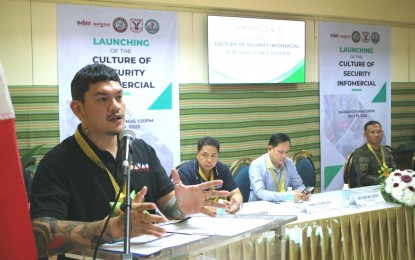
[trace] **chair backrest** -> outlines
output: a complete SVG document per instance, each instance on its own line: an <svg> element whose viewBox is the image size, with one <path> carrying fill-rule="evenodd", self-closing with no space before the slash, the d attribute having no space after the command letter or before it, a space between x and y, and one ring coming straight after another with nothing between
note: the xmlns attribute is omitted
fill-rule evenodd
<svg viewBox="0 0 415 260"><path fill-rule="evenodd" d="M312 156L308 151L304 150L301 151L294 154L292 158L297 170L297 171L301 177L305 186L309 187L310 186L314 187L316 182L316 178L315 167L313 162L311 158Z"/></svg>
<svg viewBox="0 0 415 260"><path fill-rule="evenodd" d="M411 160L411 169L414 170L415 170L415 151Z"/></svg>
<svg viewBox="0 0 415 260"><path fill-rule="evenodd" d="M356 187L356 174L354 170L353 163L353 157L354 151L353 150L347 157L345 162L343 171L344 177L344 183L349 185L349 189L350 188Z"/></svg>
<svg viewBox="0 0 415 260"><path fill-rule="evenodd" d="M174 169L179 170L179 168L186 162L180 162L179 164L174 167L176 168Z"/></svg>
<svg viewBox="0 0 415 260"><path fill-rule="evenodd" d="M252 159L248 157L245 157L237 160L230 166L230 170L232 174L233 177L237 171L239 171L240 168L244 166L249 166L251 164L252 160Z"/></svg>
<svg viewBox="0 0 415 260"><path fill-rule="evenodd" d="M247 157L238 160L234 162L230 168L232 175L240 190L243 196L243 202L247 202L249 199L250 189L249 168L252 161L252 159Z"/></svg>
<svg viewBox="0 0 415 260"><path fill-rule="evenodd" d="M180 162L179 164L175 166L175 168L178 172L179 169L185 162ZM171 172L169 175L170 180L173 182Z"/></svg>

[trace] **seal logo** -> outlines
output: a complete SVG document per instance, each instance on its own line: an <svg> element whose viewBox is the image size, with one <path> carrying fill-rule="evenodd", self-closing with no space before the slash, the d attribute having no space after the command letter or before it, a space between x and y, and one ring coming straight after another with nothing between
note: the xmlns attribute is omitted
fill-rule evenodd
<svg viewBox="0 0 415 260"><path fill-rule="evenodd" d="M369 42L370 38L370 32L368 32L362 31L362 37L363 35L362 40L362 42L367 43Z"/></svg>
<svg viewBox="0 0 415 260"><path fill-rule="evenodd" d="M120 17L116 17L113 22L113 26L114 30L120 33L124 32L126 31L128 27L128 23L127 22L124 18Z"/></svg>
<svg viewBox="0 0 415 260"><path fill-rule="evenodd" d="M376 44L379 43L380 39L380 37L379 33L375 32L374 31L371 35L371 39L372 43Z"/></svg>
<svg viewBox="0 0 415 260"><path fill-rule="evenodd" d="M360 33L358 31L354 31L352 34L352 38L353 42L358 43L360 41L361 37Z"/></svg>
<svg viewBox="0 0 415 260"><path fill-rule="evenodd" d="M152 34L156 34L159 30L160 29L159 25L157 21L153 19L150 19L146 21L145 28L148 33Z"/></svg>
<svg viewBox="0 0 415 260"><path fill-rule="evenodd" d="M143 31L143 19L131 18L130 21L130 29L133 33L134 32L138 33Z"/></svg>

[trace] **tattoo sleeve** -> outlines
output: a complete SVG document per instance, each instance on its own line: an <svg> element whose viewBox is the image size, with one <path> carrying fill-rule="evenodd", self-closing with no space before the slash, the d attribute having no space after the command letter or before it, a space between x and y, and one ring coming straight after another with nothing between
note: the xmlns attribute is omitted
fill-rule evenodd
<svg viewBox="0 0 415 260"><path fill-rule="evenodd" d="M168 219L178 219L178 220L187 218L188 216L179 209L177 202L175 197L172 197L167 203L165 210L165 214Z"/></svg>
<svg viewBox="0 0 415 260"><path fill-rule="evenodd" d="M84 222L66 221L48 217L43 217L32 220L32 226L37 249L38 257L43 257L47 256L63 254L75 249L93 249L95 247L104 225L104 221L88 222ZM115 240L108 231L105 231L101 240L101 244Z"/></svg>

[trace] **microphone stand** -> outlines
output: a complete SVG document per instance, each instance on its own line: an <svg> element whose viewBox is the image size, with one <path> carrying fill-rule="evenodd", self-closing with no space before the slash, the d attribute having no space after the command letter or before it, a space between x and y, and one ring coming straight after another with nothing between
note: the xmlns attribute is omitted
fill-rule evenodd
<svg viewBox="0 0 415 260"><path fill-rule="evenodd" d="M130 155L129 153L130 139L134 139L134 131L132 138L127 134L123 136L121 132L121 137L126 139L123 149L124 149L124 155L122 164L123 172L124 176L126 176L126 195L124 204L125 220L125 224L124 247L124 252L121 259L126 260L133 260L132 255L130 251L130 240L131 236L130 231L131 215L131 211L132 203L130 195L131 191L130 184L130 164L129 159ZM125 130L128 131L130 130Z"/></svg>

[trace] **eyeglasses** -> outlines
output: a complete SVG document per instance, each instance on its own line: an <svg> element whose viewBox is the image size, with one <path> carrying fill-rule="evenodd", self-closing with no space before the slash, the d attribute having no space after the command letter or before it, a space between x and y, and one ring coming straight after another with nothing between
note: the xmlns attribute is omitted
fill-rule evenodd
<svg viewBox="0 0 415 260"><path fill-rule="evenodd" d="M207 153L202 153L199 155L202 159L206 160L211 159L211 160L215 160L219 157L218 156L217 154L210 154L210 155Z"/></svg>

